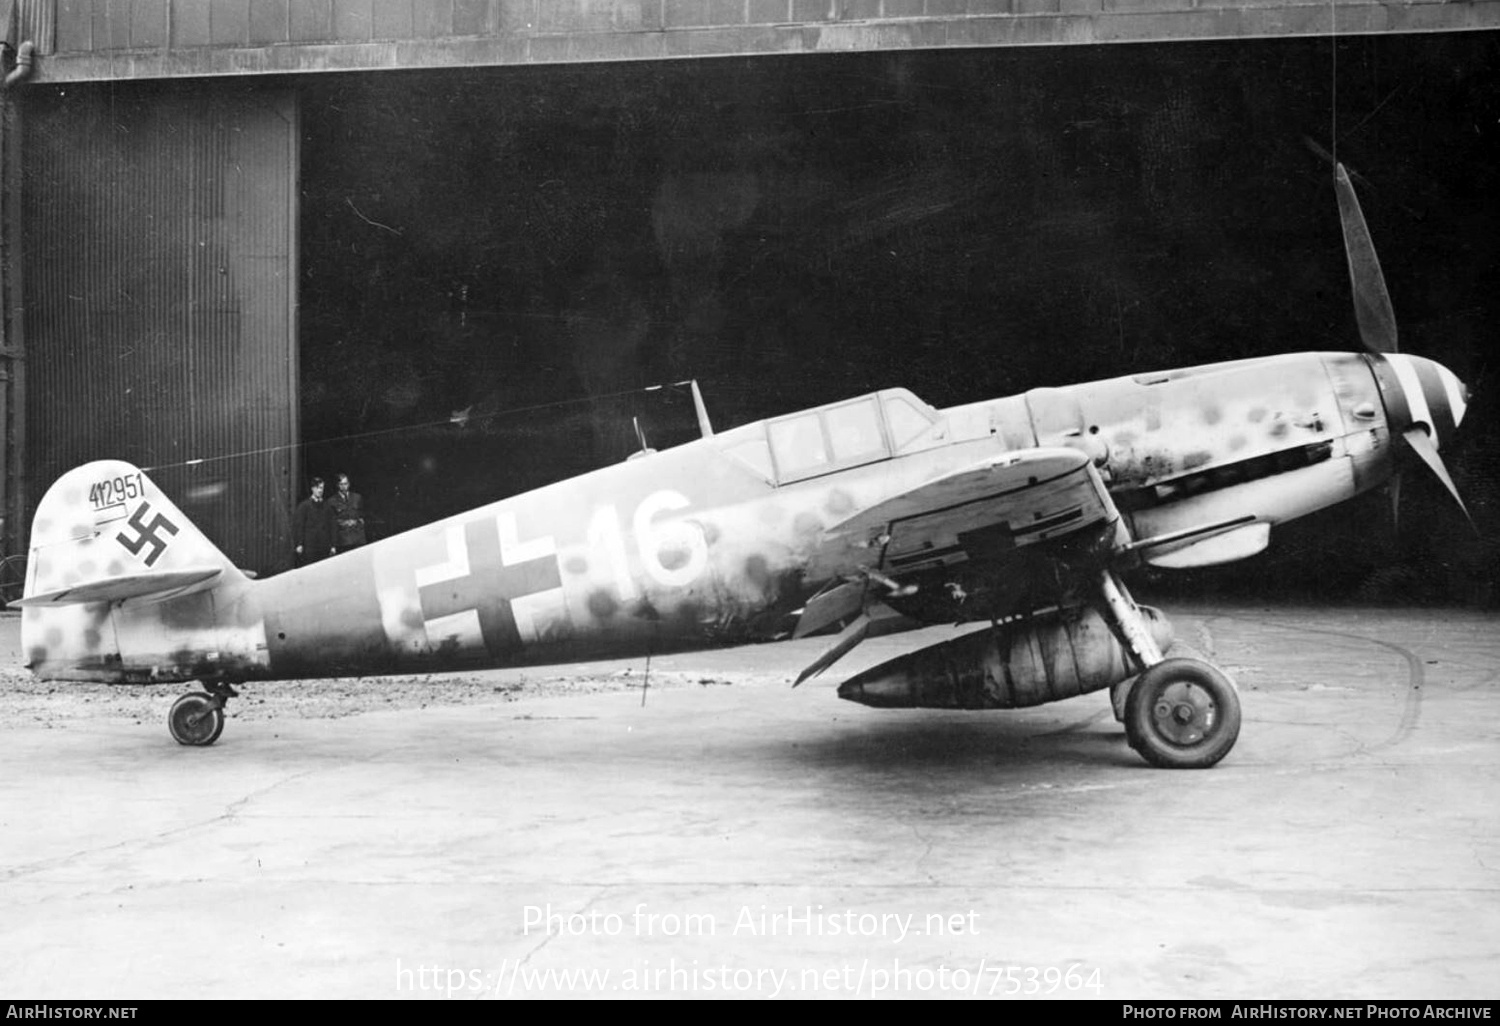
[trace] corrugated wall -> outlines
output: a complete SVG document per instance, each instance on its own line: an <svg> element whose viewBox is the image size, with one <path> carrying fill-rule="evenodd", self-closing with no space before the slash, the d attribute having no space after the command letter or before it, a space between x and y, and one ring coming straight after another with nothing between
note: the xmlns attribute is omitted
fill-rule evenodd
<svg viewBox="0 0 1500 1026"><path fill-rule="evenodd" d="M56 42L34 71L38 82L167 77L665 59L765 54L1142 42L1156 41L1488 30L1500 27L1500 0L895 0L11 0L21 4L21 29L42 48L49 35Z"/></svg>
<svg viewBox="0 0 1500 1026"><path fill-rule="evenodd" d="M142 466L238 565L266 573L286 566L296 438L295 229L297 146L295 100L280 92L219 92L199 86L192 91L161 87L36 89L26 97L22 245L27 334L27 475L33 504L54 477L75 464L103 457L124 458Z"/></svg>

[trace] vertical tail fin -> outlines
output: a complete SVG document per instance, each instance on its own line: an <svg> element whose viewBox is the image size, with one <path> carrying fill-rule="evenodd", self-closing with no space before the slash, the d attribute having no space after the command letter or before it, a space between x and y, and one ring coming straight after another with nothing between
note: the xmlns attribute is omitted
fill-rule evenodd
<svg viewBox="0 0 1500 1026"><path fill-rule="evenodd" d="M155 601L245 577L140 469L123 461L106 460L85 464L61 476L41 499L33 521L25 591L18 606L61 605L128 600Z"/></svg>
<svg viewBox="0 0 1500 1026"><path fill-rule="evenodd" d="M252 674L264 669L267 654L263 620L241 605L251 592L248 580L141 470L121 461L98 461L63 474L40 501L33 524L23 605L21 637L28 665L39 678L120 683L187 680Z"/></svg>

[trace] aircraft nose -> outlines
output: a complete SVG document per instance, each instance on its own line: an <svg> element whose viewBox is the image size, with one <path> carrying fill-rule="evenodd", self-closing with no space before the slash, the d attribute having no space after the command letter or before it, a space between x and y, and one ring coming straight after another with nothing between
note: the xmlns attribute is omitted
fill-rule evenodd
<svg viewBox="0 0 1500 1026"><path fill-rule="evenodd" d="M1393 432L1399 433L1409 426L1423 427L1435 446L1450 438L1466 413L1469 396L1468 388L1447 368L1437 362L1422 357L1391 353L1384 357L1395 374L1406 409L1404 419L1407 423L1392 423Z"/></svg>

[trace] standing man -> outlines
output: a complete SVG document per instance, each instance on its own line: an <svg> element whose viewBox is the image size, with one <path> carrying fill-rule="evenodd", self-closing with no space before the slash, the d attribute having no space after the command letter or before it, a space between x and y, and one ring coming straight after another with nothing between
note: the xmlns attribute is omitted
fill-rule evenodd
<svg viewBox="0 0 1500 1026"><path fill-rule="evenodd" d="M366 544L365 524L362 509L362 496L350 490L350 480L347 474L340 473L337 478L337 491L329 501L335 516L335 543L337 551L343 552Z"/></svg>
<svg viewBox="0 0 1500 1026"><path fill-rule="evenodd" d="M295 509L292 520L292 533L295 549L295 565L303 566L334 554L334 510L324 499L324 480L315 476L311 481L310 497L299 503Z"/></svg>

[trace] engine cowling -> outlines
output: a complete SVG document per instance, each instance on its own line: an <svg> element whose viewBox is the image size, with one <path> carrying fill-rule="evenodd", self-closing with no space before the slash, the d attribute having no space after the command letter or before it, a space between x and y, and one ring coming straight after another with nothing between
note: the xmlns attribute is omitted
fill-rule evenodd
<svg viewBox="0 0 1500 1026"><path fill-rule="evenodd" d="M1101 614L1086 606L983 629L902 655L849 678L838 688L839 697L869 706L890 708L997 709L1034 706L1106 688L1139 672ZM1173 638L1170 624L1159 610L1144 606L1139 609L1158 646L1165 651Z"/></svg>

